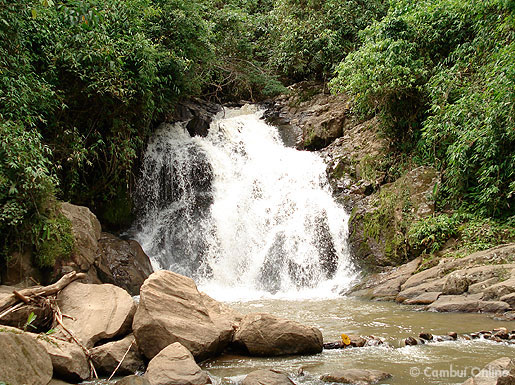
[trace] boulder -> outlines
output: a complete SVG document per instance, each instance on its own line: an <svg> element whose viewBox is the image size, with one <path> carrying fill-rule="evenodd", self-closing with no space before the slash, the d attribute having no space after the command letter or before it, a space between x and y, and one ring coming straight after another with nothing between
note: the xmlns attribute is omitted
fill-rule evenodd
<svg viewBox="0 0 515 385"><path fill-rule="evenodd" d="M241 385L295 385L293 381L284 373L279 371L268 369L263 369L254 371L248 374L242 382Z"/></svg>
<svg viewBox="0 0 515 385"><path fill-rule="evenodd" d="M206 294L201 292L200 294L203 302L213 323L216 325L220 333L221 339L225 341L232 341L232 338L243 316L228 306L220 302L215 300Z"/></svg>
<svg viewBox="0 0 515 385"><path fill-rule="evenodd" d="M71 260L67 261L60 261L56 268L56 275L59 276L74 270L84 272L88 274L88 282L95 283L100 283L94 265L97 258L98 240L100 238L101 228L100 223L94 214L87 207L79 206L68 203L61 203L61 212L72 223L72 231L74 238L74 249Z"/></svg>
<svg viewBox="0 0 515 385"><path fill-rule="evenodd" d="M436 301L442 293L440 292L425 292L413 298L405 300L403 303L409 305L428 305Z"/></svg>
<svg viewBox="0 0 515 385"><path fill-rule="evenodd" d="M73 333L88 349L92 347L99 341L125 335L130 329L136 306L131 296L123 289L110 284L85 284L77 282L73 282L60 292L57 298L62 313L74 318L63 317L63 325ZM58 325L57 329L62 331Z"/></svg>
<svg viewBox="0 0 515 385"><path fill-rule="evenodd" d="M515 308L515 293L513 293L505 295L500 298L500 301L507 303L513 308Z"/></svg>
<svg viewBox="0 0 515 385"><path fill-rule="evenodd" d="M482 369L478 374L464 382L462 385L515 385L515 363L508 357L504 357L491 362Z"/></svg>
<svg viewBox="0 0 515 385"><path fill-rule="evenodd" d="M30 278L37 280L38 282L42 282L44 277L41 271L34 265L32 251L29 249L22 252L16 251L10 254L9 260L4 262L6 264L0 263L0 284L7 285L15 285L25 287L33 285L34 283Z"/></svg>
<svg viewBox="0 0 515 385"><path fill-rule="evenodd" d="M438 300L429 305L427 309L432 311L445 312L479 312L479 305L480 295L465 296L457 295L443 295L438 298Z"/></svg>
<svg viewBox="0 0 515 385"><path fill-rule="evenodd" d="M138 295L142 284L145 280L153 271L153 269L149 258L145 253L138 242L134 240L124 240L108 233L102 233L98 241L99 251L99 257L96 263L96 266L99 278L105 283L111 283L121 287L128 291L131 295Z"/></svg>
<svg viewBox="0 0 515 385"><path fill-rule="evenodd" d="M90 376L90 368L86 356L81 348L75 343L65 341L49 336L41 337L35 334L31 334L32 337L38 341L45 349L50 356L53 367L54 376L72 382L80 382L89 378Z"/></svg>
<svg viewBox="0 0 515 385"><path fill-rule="evenodd" d="M179 342L189 350L197 360L202 360L216 355L224 350L232 339L232 331L229 331L229 326L214 317L216 322L211 318L216 312L210 303L211 313L205 305L206 297L201 295L192 279L172 272L163 270L153 273L145 282L141 288L140 302L133 323L133 329L140 351L150 360L167 346L175 342Z"/></svg>
<svg viewBox="0 0 515 385"><path fill-rule="evenodd" d="M90 350L92 360L98 372L106 374L110 374L113 372L120 362L122 362L116 373L122 375L132 374L144 367L144 363L142 358L139 353L138 348L133 333L120 340L111 342L95 347ZM125 358L123 358L127 351L129 350Z"/></svg>
<svg viewBox="0 0 515 385"><path fill-rule="evenodd" d="M0 328L0 381L7 384L42 385L47 385L52 378L53 371L51 359L44 347L30 336L17 329L4 326Z"/></svg>
<svg viewBox="0 0 515 385"><path fill-rule="evenodd" d="M210 384L211 381L207 373L200 368L196 363L192 354L184 346L176 342L161 350L149 363L145 376L152 385L201 385Z"/></svg>
<svg viewBox="0 0 515 385"><path fill-rule="evenodd" d="M506 280L493 285L485 289L483 293L483 300L497 300L504 296L515 292L515 278L510 278Z"/></svg>
<svg viewBox="0 0 515 385"><path fill-rule="evenodd" d="M116 382L115 385L150 385L150 383L147 378L143 376L132 375L124 378Z"/></svg>
<svg viewBox="0 0 515 385"><path fill-rule="evenodd" d="M402 290L396 297L395 300L400 303L410 299L415 298L430 292L432 293L437 292L441 292L445 283L445 278L441 278L439 279L433 280L423 283L419 285L410 287Z"/></svg>
<svg viewBox="0 0 515 385"><path fill-rule="evenodd" d="M313 354L321 352L323 348L323 340L322 335L319 329L303 325L293 321L282 319L266 313L255 313L244 316L234 336L234 345L245 353L254 356L274 356L296 354Z"/></svg>
<svg viewBox="0 0 515 385"><path fill-rule="evenodd" d="M333 382L347 384L353 384L360 385L373 384L386 379L393 377L389 373L377 370L357 369L343 369L321 376L321 380L325 382Z"/></svg>
<svg viewBox="0 0 515 385"><path fill-rule="evenodd" d="M385 274L379 278L380 283L373 288L371 297L377 299L382 299L393 300L401 290L401 287L417 269L421 262L421 258L416 258L416 259L405 264Z"/></svg>

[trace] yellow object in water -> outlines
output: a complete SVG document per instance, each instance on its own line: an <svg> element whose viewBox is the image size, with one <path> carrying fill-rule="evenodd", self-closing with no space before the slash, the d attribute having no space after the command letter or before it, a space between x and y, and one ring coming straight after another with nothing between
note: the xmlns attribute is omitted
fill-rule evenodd
<svg viewBox="0 0 515 385"><path fill-rule="evenodd" d="M345 334L342 333L341 335L342 343L347 346L350 345L351 342L349 337Z"/></svg>

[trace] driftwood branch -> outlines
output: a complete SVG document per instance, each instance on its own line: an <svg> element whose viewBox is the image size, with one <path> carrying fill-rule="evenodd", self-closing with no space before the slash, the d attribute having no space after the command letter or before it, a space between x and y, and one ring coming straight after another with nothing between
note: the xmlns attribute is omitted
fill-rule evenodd
<svg viewBox="0 0 515 385"><path fill-rule="evenodd" d="M21 301L27 303L23 298L28 299L31 297L48 296L56 294L72 282L78 279L82 279L86 277L86 273L78 273L74 271L67 274L53 284L46 286L29 288L18 291L15 290L12 294L0 300L0 312L2 312L8 308L15 305Z"/></svg>
<svg viewBox="0 0 515 385"><path fill-rule="evenodd" d="M133 345L135 341L133 340L123 356L118 364L108 379L108 381L110 381L117 371L126 357Z"/></svg>

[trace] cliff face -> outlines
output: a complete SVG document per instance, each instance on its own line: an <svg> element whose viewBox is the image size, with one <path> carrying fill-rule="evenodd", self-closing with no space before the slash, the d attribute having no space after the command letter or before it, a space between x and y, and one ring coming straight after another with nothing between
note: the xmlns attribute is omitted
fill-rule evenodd
<svg viewBox="0 0 515 385"><path fill-rule="evenodd" d="M408 249L407 234L411 222L432 214L435 206L431 194L440 176L434 169L427 167L413 167L402 165L388 141L381 136L377 118L362 120L352 111L347 95L329 95L322 85L303 82L290 87L290 93L279 97L270 104L267 115L269 121L279 126L282 132L296 133L295 146L300 149L317 150L327 163L327 172L337 198L352 215L349 230L349 241L355 263L367 270L375 270L379 267L402 264L416 256Z"/></svg>

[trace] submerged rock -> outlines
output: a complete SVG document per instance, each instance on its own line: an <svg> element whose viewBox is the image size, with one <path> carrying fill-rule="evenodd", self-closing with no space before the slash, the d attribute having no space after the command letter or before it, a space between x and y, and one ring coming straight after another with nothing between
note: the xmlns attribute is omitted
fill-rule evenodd
<svg viewBox="0 0 515 385"><path fill-rule="evenodd" d="M343 369L321 376L321 380L325 382L333 382L347 384L365 385L369 384L373 384L393 376L389 373L377 370L357 369Z"/></svg>
<svg viewBox="0 0 515 385"><path fill-rule="evenodd" d="M317 328L306 326L296 322L284 319L265 313L253 313L245 316L242 320L239 327L234 336L234 345L245 353L255 356L274 356L296 354L313 354L321 352L323 348L323 340L321 332Z"/></svg>
<svg viewBox="0 0 515 385"><path fill-rule="evenodd" d="M211 381L207 373L200 368L196 363L191 353L180 343L176 342L166 347L149 362L145 376L149 381L151 385L201 385L210 384Z"/></svg>
<svg viewBox="0 0 515 385"><path fill-rule="evenodd" d="M6 327L0 327L0 381L7 384L42 385L47 385L52 378L53 370L51 359L44 347L30 336L17 329Z"/></svg>
<svg viewBox="0 0 515 385"><path fill-rule="evenodd" d="M167 346L175 342L179 342L189 350L197 360L202 360L216 355L224 350L232 339L233 330L231 316L227 310L224 317L223 305L216 309L211 298L209 301L198 291L193 279L168 271L159 271L152 274L145 282L141 288L140 302L133 323L133 330L140 350L150 360ZM205 305L205 299L210 308Z"/></svg>
<svg viewBox="0 0 515 385"><path fill-rule="evenodd" d="M124 378L118 381L117 381L115 385L151 385L147 378L143 376L132 375Z"/></svg>
<svg viewBox="0 0 515 385"><path fill-rule="evenodd" d="M254 371L248 374L242 382L241 385L295 385L293 381L285 373L271 369L263 369Z"/></svg>
<svg viewBox="0 0 515 385"><path fill-rule="evenodd" d="M74 281L56 296L62 313L74 318L63 317L63 325L73 332L76 337L88 348L93 347L98 341L124 335L129 332L136 307L132 297L123 289L110 284L85 284ZM64 333L58 325L57 329Z"/></svg>

